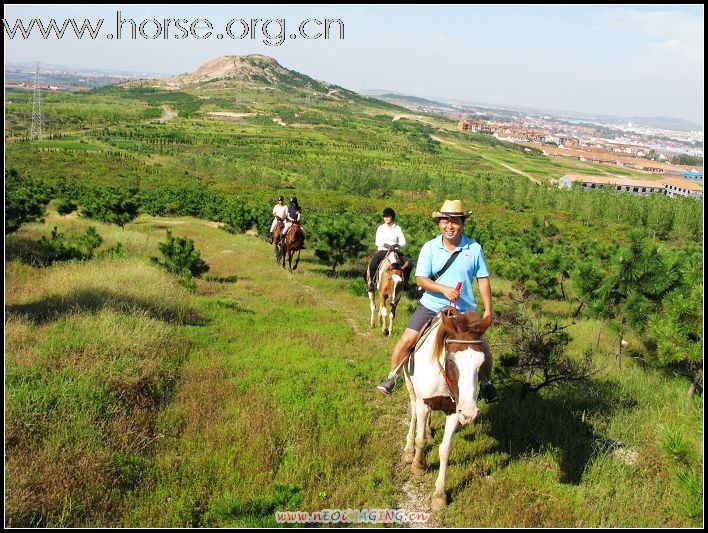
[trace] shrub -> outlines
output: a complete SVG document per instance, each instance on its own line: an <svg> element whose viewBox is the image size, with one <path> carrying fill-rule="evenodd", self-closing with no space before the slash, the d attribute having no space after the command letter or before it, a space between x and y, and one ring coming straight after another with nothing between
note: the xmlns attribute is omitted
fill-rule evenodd
<svg viewBox="0 0 708 533"><path fill-rule="evenodd" d="M197 287L192 277L201 277L201 275L209 270L209 266L201 259L199 251L195 249L194 241L192 239L180 237L176 238L173 236L171 230L167 230L167 241L158 244L163 258L151 257L151 261L155 264L165 269L169 272L175 274L179 277L179 283L189 289L194 289Z"/></svg>
<svg viewBox="0 0 708 533"><path fill-rule="evenodd" d="M97 187L87 196L85 204L82 210L82 215L88 218L108 223L116 224L122 227L137 217L139 208L139 202L136 197L138 189L130 187L126 192L115 188L105 187Z"/></svg>
<svg viewBox="0 0 708 533"><path fill-rule="evenodd" d="M42 182L21 176L15 169L9 169L5 174L5 234L14 233L22 224L42 220L50 197L49 188Z"/></svg>
<svg viewBox="0 0 708 533"><path fill-rule="evenodd" d="M61 215L67 215L77 210L78 207L76 203L69 199L62 199L57 206L57 212Z"/></svg>
<svg viewBox="0 0 708 533"><path fill-rule="evenodd" d="M58 261L79 260L88 260L92 258L96 249L102 244L103 239L92 225L86 229L84 234L80 236L73 242L67 242L64 233L60 233L55 225L49 238L42 236L36 243L36 245L30 253L29 262L36 265L46 266Z"/></svg>

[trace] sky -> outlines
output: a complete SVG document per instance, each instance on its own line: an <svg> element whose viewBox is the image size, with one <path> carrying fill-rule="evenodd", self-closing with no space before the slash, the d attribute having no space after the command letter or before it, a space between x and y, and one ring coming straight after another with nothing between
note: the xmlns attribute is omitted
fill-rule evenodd
<svg viewBox="0 0 708 533"><path fill-rule="evenodd" d="M68 66L175 74L193 71L205 62L222 55L267 54L277 59L282 65L327 82L355 90L387 90L430 98L445 98L482 103L622 116L673 116L703 125L704 22L702 5L506 6L280 6L271 4L247 6L113 5L5 5L5 63L37 61ZM19 18L26 27L34 17L47 25L52 17L61 25L66 20L104 22L96 39L77 39L70 28L62 38L43 39L36 31L28 38L9 38L7 26L13 27ZM344 30L342 39L335 23L329 39L324 39L323 26L312 20L305 27L306 40L298 31L300 23L309 19L341 19ZM130 39L130 22L124 23L121 39L115 38L116 13L138 26L144 21L144 37ZM187 19L180 26L195 24L194 34L186 38L164 19ZM263 20L274 19L265 29L275 38L284 25L285 41L269 40L263 33ZM231 20L234 39L229 39L224 29ZM251 19L261 19L243 38L244 26L250 29ZM213 32L199 19L207 19L213 27ZM164 27L172 31L165 40Z"/></svg>

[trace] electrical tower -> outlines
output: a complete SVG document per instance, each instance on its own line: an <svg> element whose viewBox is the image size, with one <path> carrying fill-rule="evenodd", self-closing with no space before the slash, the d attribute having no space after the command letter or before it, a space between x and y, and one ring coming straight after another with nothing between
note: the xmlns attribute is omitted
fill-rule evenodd
<svg viewBox="0 0 708 533"><path fill-rule="evenodd" d="M42 108L41 103L41 92L39 84L39 62L37 62L36 67L33 94L32 120L30 138L40 140L44 137L44 125Z"/></svg>
<svg viewBox="0 0 708 533"><path fill-rule="evenodd" d="M305 105L309 106L311 102L311 85L308 81L306 88L305 99Z"/></svg>
<svg viewBox="0 0 708 533"><path fill-rule="evenodd" d="M237 96L237 102L238 110L240 111L242 110L243 100L243 75L240 71L238 75Z"/></svg>

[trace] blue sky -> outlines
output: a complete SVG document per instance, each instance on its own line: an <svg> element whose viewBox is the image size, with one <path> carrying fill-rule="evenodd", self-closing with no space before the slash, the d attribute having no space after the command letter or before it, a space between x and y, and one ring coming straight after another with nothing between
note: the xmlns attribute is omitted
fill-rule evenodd
<svg viewBox="0 0 708 533"><path fill-rule="evenodd" d="M113 28L116 10L134 20L176 18L209 19L218 31L231 19L285 19L287 35L296 30L299 22L308 18L343 20L345 29L344 39L286 40L281 46L267 46L261 40L194 39L110 40L103 35L96 40L78 40L70 33L60 41L34 36L27 40L5 38L5 62L39 61L79 67L95 67L175 74L194 70L203 63L220 55L256 53L271 55L284 65L319 79L354 89L384 89L422 96L627 116L675 116L703 124L703 6L412 6L207 6L121 5L5 6L5 19L12 23L20 17L27 24L32 17L45 19L105 19L104 29Z"/></svg>

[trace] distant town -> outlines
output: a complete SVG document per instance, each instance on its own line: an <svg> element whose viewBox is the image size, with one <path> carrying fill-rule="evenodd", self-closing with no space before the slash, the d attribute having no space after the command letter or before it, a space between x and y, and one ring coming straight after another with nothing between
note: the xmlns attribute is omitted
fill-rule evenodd
<svg viewBox="0 0 708 533"><path fill-rule="evenodd" d="M40 85L43 89L58 91L89 89L113 84L135 79L152 78L163 76L162 74L158 74L143 72L131 72L94 69L83 69L43 63L40 65L41 71ZM36 66L36 63L10 63L5 65L5 88L33 89Z"/></svg>
<svg viewBox="0 0 708 533"><path fill-rule="evenodd" d="M652 119L643 119L641 124L612 117L605 120L593 117L579 118L566 115L553 116L542 111L502 109L452 102L443 103L399 94L384 93L371 95L414 111L440 115L458 122L458 130L487 134L504 141L521 144L539 150L547 156L562 157L632 169L647 174L647 180L638 180L619 176L608 178L570 174L559 180L559 185L570 187L573 182L579 182L587 189L605 187L646 195L652 193L703 198L703 131L693 124L678 119L658 118L653 122L675 123L673 128L663 127L651 123Z"/></svg>

